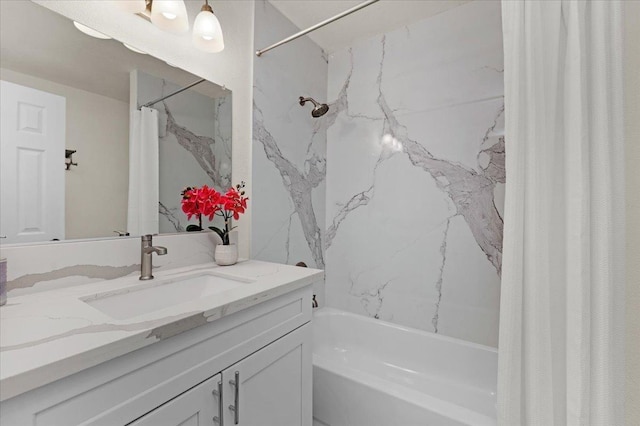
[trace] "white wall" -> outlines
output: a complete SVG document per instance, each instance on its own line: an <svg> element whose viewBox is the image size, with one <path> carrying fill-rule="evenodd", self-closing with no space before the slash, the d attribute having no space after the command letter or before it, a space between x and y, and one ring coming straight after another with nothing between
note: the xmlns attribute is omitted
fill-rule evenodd
<svg viewBox="0 0 640 426"><path fill-rule="evenodd" d="M246 181L248 185L248 195L251 199L251 133L252 99L253 31L254 5L252 1L211 1L210 3L221 23L225 39L225 50L217 54L210 54L199 51L192 46L190 34L176 35L161 31L145 20L125 11L121 5L125 2L109 1L36 0L39 4L147 52L152 55L225 87L233 91L233 130L232 134L233 152L233 182ZM251 209L238 221L240 257L248 257L250 249L250 236ZM191 25L202 5L202 1L186 0Z"/></svg>
<svg viewBox="0 0 640 426"><path fill-rule="evenodd" d="M66 148L77 150L72 159L80 165L65 172L65 239L72 239L114 236L113 230L126 230L128 175L122 172L128 170L129 107L128 103L7 69L0 69L0 76L3 80L66 97Z"/></svg>
<svg viewBox="0 0 640 426"><path fill-rule="evenodd" d="M628 1L623 3L625 8L625 47L626 51L625 76L625 127L626 139L627 211L627 303L626 307L627 343L626 353L627 363L627 402L626 407L627 425L640 425L640 166L640 97L640 1Z"/></svg>

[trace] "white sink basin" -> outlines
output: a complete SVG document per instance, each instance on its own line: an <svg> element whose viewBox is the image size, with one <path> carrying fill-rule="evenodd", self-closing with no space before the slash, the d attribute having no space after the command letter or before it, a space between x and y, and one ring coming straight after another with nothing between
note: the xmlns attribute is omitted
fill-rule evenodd
<svg viewBox="0 0 640 426"><path fill-rule="evenodd" d="M210 272L201 272L178 277L156 279L127 288L103 293L82 299L81 300L114 319L126 319L142 315L191 301L206 297L245 285L252 281L220 275Z"/></svg>

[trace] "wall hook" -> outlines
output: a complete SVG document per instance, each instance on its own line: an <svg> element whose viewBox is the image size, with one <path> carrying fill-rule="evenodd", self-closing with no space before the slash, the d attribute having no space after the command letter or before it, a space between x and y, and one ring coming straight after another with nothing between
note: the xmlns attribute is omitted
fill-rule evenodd
<svg viewBox="0 0 640 426"><path fill-rule="evenodd" d="M72 166L76 166L79 164L75 162L73 162L73 157L72 159L73 154L77 152L76 150L72 150L66 149L65 152L65 162L66 170L70 170L71 165Z"/></svg>

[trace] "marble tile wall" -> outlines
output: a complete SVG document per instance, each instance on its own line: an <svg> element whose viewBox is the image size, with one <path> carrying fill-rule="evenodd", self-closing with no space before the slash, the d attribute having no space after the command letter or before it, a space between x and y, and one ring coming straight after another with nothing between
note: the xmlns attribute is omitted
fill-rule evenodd
<svg viewBox="0 0 640 426"><path fill-rule="evenodd" d="M0 258L7 258L7 274L8 304L13 296L128 276L140 275L140 238L131 237L95 240L71 240L58 242L26 245L17 245L0 247ZM213 254L218 238L212 231L203 233L173 234L154 236L153 245L165 246L169 252L163 256L154 256L153 260L154 270L170 269L199 264L213 262Z"/></svg>
<svg viewBox="0 0 640 426"><path fill-rule="evenodd" d="M325 264L323 246L324 233L326 148L326 120L311 118L311 103L302 108L297 101L300 96L310 96L323 103L327 93L327 59L324 51L306 36L254 59L254 80L252 184L252 258L289 264L304 261L308 266L324 269ZM256 1L255 6L255 47L267 46L300 30L266 1Z"/></svg>
<svg viewBox="0 0 640 426"><path fill-rule="evenodd" d="M502 236L502 216L504 172L502 40L499 2L476 1L397 30L377 36L330 55L328 92L334 116L327 132L326 227L325 247L326 279L326 301L328 305L396 323L497 347Z"/></svg>
<svg viewBox="0 0 640 426"><path fill-rule="evenodd" d="M186 186L199 186L206 184L215 188L219 191L226 190L231 184L231 95L213 99L192 89L190 89L153 106L159 111L160 209L160 233L183 232L188 224L197 224L196 218L188 221L181 209L180 200L180 193ZM137 99L140 104L159 98L180 88L175 83L138 71L137 84ZM215 224L220 227L222 221L216 217ZM205 219L203 226L209 226Z"/></svg>
<svg viewBox="0 0 640 426"><path fill-rule="evenodd" d="M497 346L501 257L504 172L502 44L500 3L496 1L473 2L389 33L379 35L328 56L308 38L300 39L254 60L253 187L252 258L287 263L301 261L326 270L325 304L404 325L493 346ZM255 47L268 45L299 30L267 2L256 2ZM330 112L318 119L311 119L308 109L296 104L302 94L330 103Z"/></svg>

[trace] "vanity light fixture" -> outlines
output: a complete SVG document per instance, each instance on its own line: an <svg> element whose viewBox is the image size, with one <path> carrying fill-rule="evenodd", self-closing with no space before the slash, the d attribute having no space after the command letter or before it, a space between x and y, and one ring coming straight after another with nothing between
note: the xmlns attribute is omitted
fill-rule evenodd
<svg viewBox="0 0 640 426"><path fill-rule="evenodd" d="M177 34L187 32L189 28L189 22L186 7L184 0L131 0L124 2L127 10L150 21L160 29ZM224 48L224 40L220 23L208 1L206 0L195 20L192 36L192 41L195 47L202 51L213 53L221 52ZM76 28L86 34L101 39L110 39L112 38L91 28L74 21ZM125 47L137 53L143 54L147 53L123 42Z"/></svg>
<svg viewBox="0 0 640 426"><path fill-rule="evenodd" d="M183 0L155 0L151 2L151 22L159 28L166 31L179 34L187 32L189 29L189 25L187 12L185 4Z"/></svg>
<svg viewBox="0 0 640 426"><path fill-rule="evenodd" d="M145 12L136 12L137 15L151 22L159 28L166 31L176 33L183 33L189 30L188 18L185 4L183 0L144 0L146 4ZM207 52L214 53L218 53L224 49L224 41L220 23L213 11L207 0L206 0L195 20L192 35L192 42L197 49Z"/></svg>
<svg viewBox="0 0 640 426"><path fill-rule="evenodd" d="M224 49L224 41L221 27L219 22L207 0L205 2L195 20L193 29L192 40L197 49L207 52L218 53Z"/></svg>
<svg viewBox="0 0 640 426"><path fill-rule="evenodd" d="M79 30L89 36L100 39L104 39L107 40L112 38L108 36L89 27L80 23L73 21L74 26Z"/></svg>

